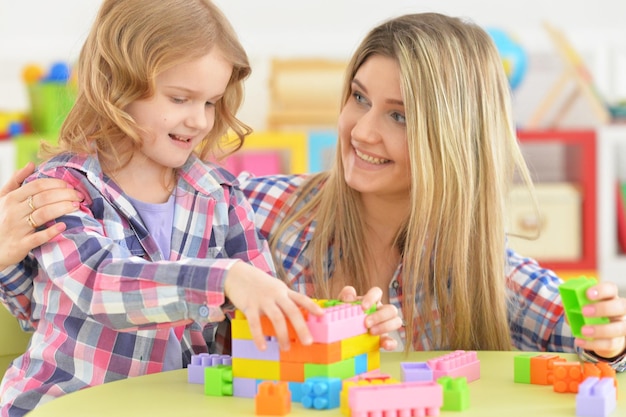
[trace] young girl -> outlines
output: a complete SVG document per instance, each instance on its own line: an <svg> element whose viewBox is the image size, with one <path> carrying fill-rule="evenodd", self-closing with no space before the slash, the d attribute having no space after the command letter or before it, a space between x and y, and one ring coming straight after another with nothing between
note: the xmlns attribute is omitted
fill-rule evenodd
<svg viewBox="0 0 626 417"><path fill-rule="evenodd" d="M230 127L242 141L249 129L234 117L242 99L242 82L250 72L247 57L225 17L209 0L104 0L78 61L79 95L60 133L59 149L47 149L51 158L41 165L33 178L55 178L66 182L85 197L79 211L61 217L67 230L33 251L39 273L34 280L31 314L38 324L26 352L13 362L3 378L0 392L2 416L21 416L40 404L67 393L119 379L182 367L182 357L207 350L201 331L205 324L222 320L235 306L246 313L256 345L265 348L258 317L266 314L275 326L282 349L288 347L286 316L305 345L312 340L298 307L319 315L322 309L307 297L288 289L286 285L272 276L274 270L266 242L258 238L250 207L230 174L203 162ZM27 220L33 227L37 225L31 214Z"/></svg>
<svg viewBox="0 0 626 417"><path fill-rule="evenodd" d="M327 172L314 175L262 177L241 184L243 190L252 204L261 233L268 238L281 277L302 293L324 298L346 285L356 287L346 299L375 285L382 289L382 297L400 309L406 325L398 334L406 349L480 349L491 350L578 351L584 360L606 361L623 371L626 340L626 300L618 296L617 287L604 279L586 293L595 303L584 314L611 318L611 324L584 326L588 339L574 339L565 317L557 286L562 282L553 272L540 267L534 260L522 257L506 247L505 202L515 171L528 181L528 173L518 147L511 112L509 87L499 54L487 33L472 23L434 13L401 16L375 27L363 40L348 65L338 132L339 138L334 166ZM393 319L371 326L370 331L393 331ZM227 336L227 328L220 325L222 336Z"/></svg>

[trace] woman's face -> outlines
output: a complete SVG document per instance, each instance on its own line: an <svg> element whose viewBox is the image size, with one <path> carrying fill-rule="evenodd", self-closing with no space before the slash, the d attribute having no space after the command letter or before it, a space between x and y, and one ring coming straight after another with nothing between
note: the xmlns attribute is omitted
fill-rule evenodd
<svg viewBox="0 0 626 417"><path fill-rule="evenodd" d="M351 84L351 96L342 109L339 119L339 135L345 180L349 186L363 194L372 194L389 199L399 197L406 200L411 183L404 104L400 86L400 72L398 63L393 59L378 55L371 55L362 65L355 74Z"/></svg>

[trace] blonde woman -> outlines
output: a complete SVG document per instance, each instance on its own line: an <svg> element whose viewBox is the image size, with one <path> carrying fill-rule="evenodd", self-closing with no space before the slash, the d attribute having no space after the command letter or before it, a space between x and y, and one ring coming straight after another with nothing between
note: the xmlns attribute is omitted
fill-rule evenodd
<svg viewBox="0 0 626 417"><path fill-rule="evenodd" d="M589 340L575 339L566 321L557 288L561 279L531 260L506 248L505 200L515 172L530 185L528 172L519 149L512 120L509 88L497 50L486 32L471 22L435 13L402 15L379 25L368 34L354 53L346 72L335 162L330 171L315 175L279 176L246 179L240 184L256 214L255 224L269 241L279 276L295 290L317 297L329 297L341 290L346 298L379 292L383 302L397 306L405 324L395 336L405 350L453 349L577 351L584 360L610 362L617 370L623 370L626 341L626 301L618 296L617 287L606 280L587 291L590 298L598 301L588 315L610 317L611 324L584 327ZM393 331L395 318L375 325L372 331ZM217 340L223 342L229 335L224 325Z"/></svg>

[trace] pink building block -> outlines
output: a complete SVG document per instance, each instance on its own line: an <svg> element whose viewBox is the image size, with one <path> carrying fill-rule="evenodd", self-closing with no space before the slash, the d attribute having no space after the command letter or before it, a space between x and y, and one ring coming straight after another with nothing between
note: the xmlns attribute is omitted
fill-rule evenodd
<svg viewBox="0 0 626 417"><path fill-rule="evenodd" d="M609 377L602 378L594 377L588 377L579 385L576 397L576 416L583 417L606 417L616 409L616 389L614 383L614 379Z"/></svg>
<svg viewBox="0 0 626 417"><path fill-rule="evenodd" d="M466 376L468 384L480 378L480 361L478 360L476 351L468 351L458 350L451 353L428 360L427 363L433 371L433 378L435 381L442 376L449 376L455 378Z"/></svg>
<svg viewBox="0 0 626 417"><path fill-rule="evenodd" d="M379 380L384 381L390 379L391 375L382 372L378 369L359 374L349 378L344 379L344 381L349 381L356 382L365 380L370 382L375 380Z"/></svg>
<svg viewBox="0 0 626 417"><path fill-rule="evenodd" d="M443 402L443 389L441 385L433 381L417 381L398 384L366 385L350 387L348 401L351 412L351 417L390 416L438 416Z"/></svg>
<svg viewBox="0 0 626 417"><path fill-rule="evenodd" d="M366 315L361 305L343 304L326 308L322 316L308 315L307 324L312 335L314 342L321 343L330 343L366 333L365 320Z"/></svg>

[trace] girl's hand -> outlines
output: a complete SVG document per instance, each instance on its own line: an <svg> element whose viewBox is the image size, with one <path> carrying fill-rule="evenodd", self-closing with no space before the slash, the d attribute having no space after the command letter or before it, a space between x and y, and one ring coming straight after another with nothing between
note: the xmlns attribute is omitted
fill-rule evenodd
<svg viewBox="0 0 626 417"><path fill-rule="evenodd" d="M31 162L13 174L12 178L0 190L0 270L22 261L30 250L46 242L65 230L65 225L61 223L38 231L36 227L56 218L76 210L84 198L82 194L69 187L64 181L56 179L39 179L20 187L25 178L34 172L35 165Z"/></svg>
<svg viewBox="0 0 626 417"><path fill-rule="evenodd" d="M225 294L236 307L243 312L247 320L256 346L263 351L266 347L265 339L262 333L260 318L264 314L272 322L281 350L288 350L290 346L286 317L290 321L302 345L310 345L313 340L299 307L304 307L310 314L323 315L323 309L306 295L298 293L288 288L286 284L280 280L245 262L236 262L229 270L224 285Z"/></svg>
<svg viewBox="0 0 626 417"><path fill-rule="evenodd" d="M608 324L588 325L583 326L581 330L582 334L590 338L589 340L581 339L576 339L576 345L583 348L594 352L595 354L604 358L613 358L625 352L626 348L626 299L619 297L617 286L611 282L602 282L589 288L586 294L590 300L597 301L583 307L582 314L587 317L607 317L611 321Z"/></svg>
<svg viewBox="0 0 626 417"><path fill-rule="evenodd" d="M402 321L398 314L398 310L394 305L388 304L383 305L381 301L383 294L382 290L377 287L372 287L363 297L357 297L356 290L350 286L346 286L340 292L337 299L346 302L351 302L361 300L361 305L365 311L374 305L378 306L376 312L369 314L366 319L365 324L371 335L380 335L380 345L383 349L391 351L397 349L397 341L386 334L399 329L402 325Z"/></svg>

